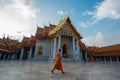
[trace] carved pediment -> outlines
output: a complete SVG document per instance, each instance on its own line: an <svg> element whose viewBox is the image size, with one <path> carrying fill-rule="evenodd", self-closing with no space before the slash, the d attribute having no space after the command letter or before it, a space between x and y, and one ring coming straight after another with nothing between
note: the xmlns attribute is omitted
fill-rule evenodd
<svg viewBox="0 0 120 80"><path fill-rule="evenodd" d="M62 26L64 27L60 28L62 29L60 30L67 31L73 32L73 31L70 27L70 26L66 24Z"/></svg>

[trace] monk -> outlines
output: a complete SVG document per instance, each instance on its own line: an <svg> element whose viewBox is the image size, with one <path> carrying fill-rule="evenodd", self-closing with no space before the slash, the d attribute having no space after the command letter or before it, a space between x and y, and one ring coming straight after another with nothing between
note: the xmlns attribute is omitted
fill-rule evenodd
<svg viewBox="0 0 120 80"><path fill-rule="evenodd" d="M54 67L51 72L52 72L53 75L55 69L60 70L62 74L66 73L63 71L62 63L61 56L60 52L61 54L61 49L59 49L59 50L56 54L56 62L54 66Z"/></svg>

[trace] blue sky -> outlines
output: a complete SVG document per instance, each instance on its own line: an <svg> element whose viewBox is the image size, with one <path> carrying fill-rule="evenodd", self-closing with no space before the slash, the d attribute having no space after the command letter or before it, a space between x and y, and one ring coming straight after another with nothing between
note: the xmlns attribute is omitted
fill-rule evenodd
<svg viewBox="0 0 120 80"><path fill-rule="evenodd" d="M4 37L3 36L5 32L5 36L9 35L12 38L20 39L24 36L28 36L28 37L32 34L34 35L36 31L37 27L36 25L39 25L40 27L44 27L44 25L49 25L49 23L55 24L57 25L60 20L69 15L70 18L73 24L78 31L79 32L80 32L83 37L82 41L87 45L107 46L110 45L116 44L120 44L120 0L0 0L0 37Z"/></svg>

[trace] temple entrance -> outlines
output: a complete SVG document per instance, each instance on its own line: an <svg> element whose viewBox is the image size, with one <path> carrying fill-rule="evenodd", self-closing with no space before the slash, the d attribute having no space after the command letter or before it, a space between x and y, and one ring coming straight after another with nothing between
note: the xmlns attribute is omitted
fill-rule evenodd
<svg viewBox="0 0 120 80"><path fill-rule="evenodd" d="M63 44L62 49L62 55L64 58L68 58L67 45L65 44Z"/></svg>

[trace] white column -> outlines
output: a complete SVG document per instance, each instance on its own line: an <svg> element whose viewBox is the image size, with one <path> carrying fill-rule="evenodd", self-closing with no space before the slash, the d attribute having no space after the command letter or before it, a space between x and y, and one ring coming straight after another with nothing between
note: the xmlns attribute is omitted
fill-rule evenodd
<svg viewBox="0 0 120 80"><path fill-rule="evenodd" d="M32 51L32 47L30 48L29 59L31 59Z"/></svg>
<svg viewBox="0 0 120 80"><path fill-rule="evenodd" d="M61 47L61 36L59 36L58 39L58 51Z"/></svg>
<svg viewBox="0 0 120 80"><path fill-rule="evenodd" d="M20 60L22 60L24 51L24 48L22 48L20 56Z"/></svg>
<svg viewBox="0 0 120 80"><path fill-rule="evenodd" d="M79 50L78 41L76 41L76 48L77 46L76 53L76 61L80 60Z"/></svg>
<svg viewBox="0 0 120 80"><path fill-rule="evenodd" d="M7 59L9 60L10 55L8 55Z"/></svg>
<svg viewBox="0 0 120 80"><path fill-rule="evenodd" d="M80 47L78 46L79 47L78 50L79 54L78 52L79 56L81 62L82 60L82 52L80 51ZM78 45L79 45L79 44L78 43Z"/></svg>
<svg viewBox="0 0 120 80"><path fill-rule="evenodd" d="M112 59L110 55L110 60L112 63Z"/></svg>
<svg viewBox="0 0 120 80"><path fill-rule="evenodd" d="M4 56L3 60L5 60L6 54L4 54Z"/></svg>
<svg viewBox="0 0 120 80"><path fill-rule="evenodd" d="M16 59L16 55L15 53L13 59Z"/></svg>
<svg viewBox="0 0 120 80"><path fill-rule="evenodd" d="M119 61L118 56L116 56L116 59L118 63Z"/></svg>
<svg viewBox="0 0 120 80"><path fill-rule="evenodd" d="M75 59L75 40L73 36L73 42L72 40L73 44L73 59Z"/></svg>
<svg viewBox="0 0 120 80"><path fill-rule="evenodd" d="M51 54L50 55L51 58L53 56L54 42L53 40L51 40ZM52 41L53 41L53 42Z"/></svg>
<svg viewBox="0 0 120 80"><path fill-rule="evenodd" d="M57 38L58 37L54 38L54 47L53 54L53 58L52 58L54 61L56 54L56 42Z"/></svg>
<svg viewBox="0 0 120 80"><path fill-rule="evenodd" d="M38 52L38 43L40 42L37 41L35 47L35 51L34 56L35 58Z"/></svg>
<svg viewBox="0 0 120 80"><path fill-rule="evenodd" d="M104 56L101 56L101 60L103 63L102 57Z"/></svg>
<svg viewBox="0 0 120 80"><path fill-rule="evenodd" d="M105 58L105 59L107 63L107 55Z"/></svg>
<svg viewBox="0 0 120 80"><path fill-rule="evenodd" d="M106 65L106 57L104 55L103 59L104 57L104 61Z"/></svg>

